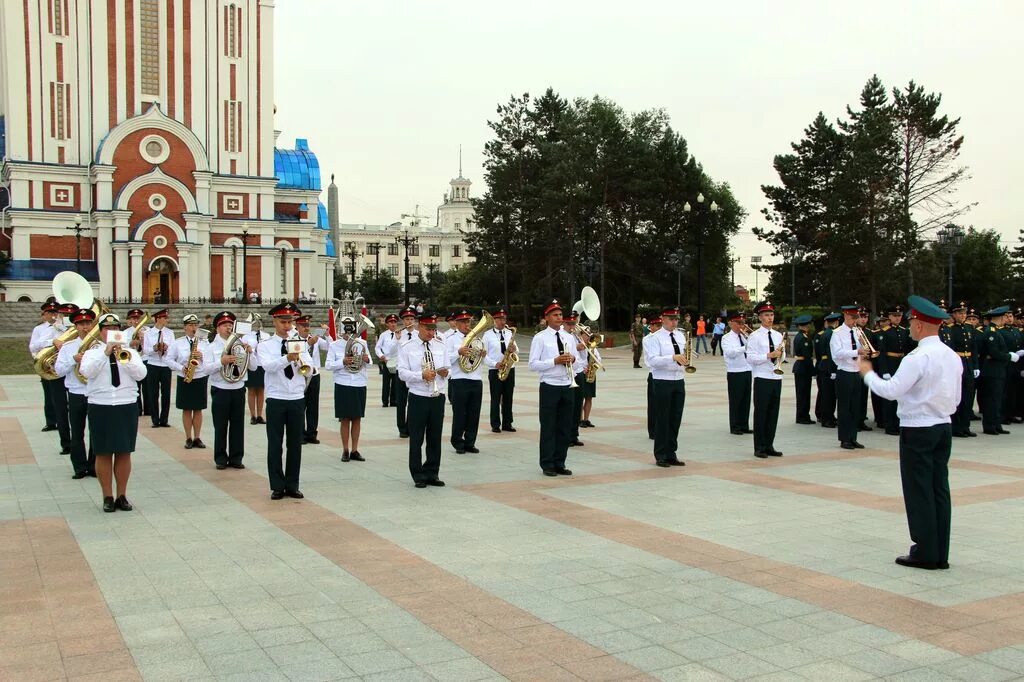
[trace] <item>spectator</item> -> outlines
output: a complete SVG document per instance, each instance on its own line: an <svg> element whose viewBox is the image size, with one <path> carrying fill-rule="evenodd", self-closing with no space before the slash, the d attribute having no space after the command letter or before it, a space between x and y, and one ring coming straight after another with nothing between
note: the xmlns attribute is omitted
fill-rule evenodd
<svg viewBox="0 0 1024 682"><path fill-rule="evenodd" d="M711 345L712 349L712 355L715 355L717 350L721 349L720 344L725 332L726 326L721 317L717 317L713 329L713 336Z"/></svg>
<svg viewBox="0 0 1024 682"><path fill-rule="evenodd" d="M153 293L153 297L154 303L159 304L163 304L163 295L161 289L157 288Z"/></svg>
<svg viewBox="0 0 1024 682"><path fill-rule="evenodd" d="M304 290L300 290L299 299L298 298L299 303L307 303L308 301Z"/></svg>
<svg viewBox="0 0 1024 682"><path fill-rule="evenodd" d="M417 314L422 314L424 310L423 306L421 302L417 302L416 306L416 310Z"/></svg>
<svg viewBox="0 0 1024 682"><path fill-rule="evenodd" d="M700 347L703 345L705 353L709 352L706 336L707 336L706 323L704 315L700 315L696 324L696 337L694 349L698 356L701 355Z"/></svg>
<svg viewBox="0 0 1024 682"><path fill-rule="evenodd" d="M309 302L312 303L316 303L317 299L317 294L316 292L315 287L310 289L309 296Z"/></svg>

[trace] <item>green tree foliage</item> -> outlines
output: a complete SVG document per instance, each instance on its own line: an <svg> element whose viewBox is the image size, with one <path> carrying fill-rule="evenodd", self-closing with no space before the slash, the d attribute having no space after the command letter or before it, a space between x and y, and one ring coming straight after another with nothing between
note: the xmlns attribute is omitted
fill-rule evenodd
<svg viewBox="0 0 1024 682"><path fill-rule="evenodd" d="M387 270L382 270L378 273L374 273L374 267L365 267L357 281L357 289L366 301L377 303L396 303L402 300L401 286L397 279Z"/></svg>
<svg viewBox="0 0 1024 682"><path fill-rule="evenodd" d="M712 311L732 301L728 240L737 230L744 213L727 184L711 179L688 151L686 141L672 129L664 111L651 110L630 114L603 97L568 101L550 89L540 97L516 96L498 107L496 120L488 122L495 136L485 145L485 174L489 190L476 204L478 229L468 236L470 250L487 282L488 299L504 299L503 282L507 275L509 294L506 304L526 306L552 296L568 298L589 282L601 294L609 325L627 320L640 301L675 301L676 274L666 263L668 254L680 250L694 257L683 277L683 302L693 307L697 301L697 250L703 243L706 307ZM707 210L713 200L721 210L716 214ZM707 198L702 205L695 201L700 192ZM688 201L694 209L688 214L682 209Z"/></svg>

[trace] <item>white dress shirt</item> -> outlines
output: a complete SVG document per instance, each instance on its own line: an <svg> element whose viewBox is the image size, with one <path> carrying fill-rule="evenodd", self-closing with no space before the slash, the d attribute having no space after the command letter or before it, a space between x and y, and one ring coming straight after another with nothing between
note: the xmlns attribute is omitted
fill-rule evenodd
<svg viewBox="0 0 1024 682"><path fill-rule="evenodd" d="M720 344L725 360L726 372L751 372L752 368L747 359L747 350L746 343L741 336L731 330L721 338Z"/></svg>
<svg viewBox="0 0 1024 682"><path fill-rule="evenodd" d="M449 379L464 379L469 380L482 381L479 365L475 371L468 373L462 370L459 361L461 357L458 353L466 335L456 329L445 341L447 356L450 362L450 370Z"/></svg>
<svg viewBox="0 0 1024 682"><path fill-rule="evenodd" d="M423 397L432 397L435 390L441 395L446 395L447 380L439 375L431 382L425 382L422 376L425 346L426 342L422 341L416 333L413 340L405 342L399 353L398 364L398 374L400 379L406 383L410 392ZM429 348L433 358L434 368L443 369L450 367L446 344L435 337L429 343Z"/></svg>
<svg viewBox="0 0 1024 682"><path fill-rule="evenodd" d="M886 400L897 400L897 413L902 427L923 427L950 423L950 417L957 409L961 396L961 383L962 363L960 357L936 336L930 336L921 340L916 348L904 357L895 374L888 380L880 378L874 371L865 374L864 381L873 393Z"/></svg>
<svg viewBox="0 0 1024 682"><path fill-rule="evenodd" d="M203 354L199 365L194 371L193 378L197 379L207 376L210 370L210 361L209 344L206 339L200 336L197 331L197 335L190 340L188 336L182 336L176 339L170 346L164 359L168 367L179 377L184 377L184 369L188 363L193 348ZM194 344L190 346L190 341Z"/></svg>
<svg viewBox="0 0 1024 682"><path fill-rule="evenodd" d="M204 357L207 361L204 375L210 377L209 384L214 387L225 390L238 390L244 388L246 381L229 382L224 379L221 371L223 366L221 361L225 348L225 339L218 334L207 346ZM247 372L255 368L255 352L250 352L248 355Z"/></svg>
<svg viewBox="0 0 1024 682"><path fill-rule="evenodd" d="M260 366L257 351L258 345L272 336L272 335L260 330L256 330L247 334L242 337L242 342L248 345L254 349L252 354L250 355L251 363L250 369L259 368Z"/></svg>
<svg viewBox="0 0 1024 682"><path fill-rule="evenodd" d="M782 381L783 375L773 373L776 360L768 358L769 350L783 348L783 337L780 333L762 325L750 334L747 341L747 360L752 370L752 374L754 378L777 380Z"/></svg>
<svg viewBox="0 0 1024 682"><path fill-rule="evenodd" d="M265 378L266 398L270 399L291 400L300 400L304 399L306 384L305 378L298 372L300 363L291 363L287 357L287 346L284 346L286 352L282 354L282 344L287 340L276 334L260 343L257 349L259 363L265 369ZM308 344L300 354L301 363L311 365L312 359L307 350ZM290 365L293 371L291 380L286 376L285 370Z"/></svg>
<svg viewBox="0 0 1024 682"><path fill-rule="evenodd" d="M320 336L312 335L316 340L316 344L310 345L308 343L308 336L306 340L307 340L308 351L310 354L312 361L311 365L317 369L321 369L321 351L327 351L332 343L324 336Z"/></svg>
<svg viewBox="0 0 1024 682"><path fill-rule="evenodd" d="M851 327L844 323L832 331L830 342L830 355L838 370L855 373L859 371L858 364L858 350L860 346L860 334L857 326Z"/></svg>
<svg viewBox="0 0 1024 682"><path fill-rule="evenodd" d="M580 374L586 370L588 363L588 356L586 348L578 349L577 346L582 343L581 339L574 333L564 329L562 331L573 339L571 351L576 357L572 365L574 374Z"/></svg>
<svg viewBox="0 0 1024 682"><path fill-rule="evenodd" d="M87 388L88 403L99 405L122 405L136 403L138 396L138 382L146 377L147 369L137 351L124 347L131 355L130 362L122 363L115 358L114 366L120 377L120 385L116 387L112 385L109 357L105 352L105 346L101 346L87 351L82 358L80 372L88 379Z"/></svg>
<svg viewBox="0 0 1024 682"><path fill-rule="evenodd" d="M653 337L654 333L652 332L643 337L641 341L643 360L644 365L647 366L649 370L654 371L649 362L649 359L654 352L647 347L654 342Z"/></svg>
<svg viewBox="0 0 1024 682"><path fill-rule="evenodd" d="M414 327L411 326L407 328L401 326L396 333L397 341L399 348L410 341L419 341L418 330Z"/></svg>
<svg viewBox="0 0 1024 682"><path fill-rule="evenodd" d="M670 332L664 327L658 331L648 335L650 342L646 347L649 353L648 363L652 370L652 377L657 380L684 380L684 367L676 362L672 356L678 354L684 354L686 346L686 333L678 329ZM674 337L676 345L672 343Z"/></svg>
<svg viewBox="0 0 1024 682"><path fill-rule="evenodd" d="M29 344L29 352L34 355L48 346L52 345L52 341L59 336L59 332L55 325L47 322L43 322L33 328Z"/></svg>
<svg viewBox="0 0 1024 682"><path fill-rule="evenodd" d="M486 355L483 363L490 369L496 369L496 365L504 359L505 353L501 349L501 344L503 340L506 346L506 350L513 344L514 340L511 330L506 327L502 330L492 329L485 333L483 339L486 350Z"/></svg>
<svg viewBox="0 0 1024 682"><path fill-rule="evenodd" d="M556 330L549 327L535 334L531 342L528 365L531 370L539 374L540 382L555 386L568 387L572 382L565 365L555 364L555 359L560 353L558 346L557 338L561 339L564 350L575 355L575 347L576 341L573 336L561 329Z"/></svg>
<svg viewBox="0 0 1024 682"><path fill-rule="evenodd" d="M171 351L171 347L175 338L174 332L170 329L166 327L159 329L153 327L148 330L143 339L143 345L142 354L146 362L154 366L169 367L167 358ZM167 343L168 349L164 355L162 355L154 350L154 346L158 343Z"/></svg>
<svg viewBox="0 0 1024 682"><path fill-rule="evenodd" d="M82 338L76 337L63 344L57 356L55 363L55 373L65 379L64 383L67 390L71 393L83 396L87 394L87 385L80 381L75 370L77 366L74 357L78 352L82 342Z"/></svg>
<svg viewBox="0 0 1024 682"><path fill-rule="evenodd" d="M347 358L346 349L348 342L344 335L329 346L324 367L333 373L333 380L336 385L341 385L359 387L365 387L368 383L368 368L370 363L364 364L359 372L352 372L344 362ZM367 341L357 337L353 343L352 352L354 357L368 355L369 351Z"/></svg>
<svg viewBox="0 0 1024 682"><path fill-rule="evenodd" d="M382 362L386 362L387 359L397 355L397 331L387 330L379 335L375 344L375 352L378 358L383 358Z"/></svg>

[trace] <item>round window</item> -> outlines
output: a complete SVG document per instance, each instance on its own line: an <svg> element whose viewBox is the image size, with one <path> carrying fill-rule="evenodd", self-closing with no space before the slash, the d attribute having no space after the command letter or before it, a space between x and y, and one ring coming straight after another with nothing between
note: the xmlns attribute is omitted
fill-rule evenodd
<svg viewBox="0 0 1024 682"><path fill-rule="evenodd" d="M163 137L154 134L145 136L140 142L139 149L141 156L148 162L155 165L162 163L168 158L170 151L168 143Z"/></svg>
<svg viewBox="0 0 1024 682"><path fill-rule="evenodd" d="M166 206L166 198L162 194L154 193L149 198L148 202L150 207L155 211L162 211Z"/></svg>
<svg viewBox="0 0 1024 682"><path fill-rule="evenodd" d="M153 241L154 246L161 249L166 247L168 243L166 237L160 235L155 237Z"/></svg>

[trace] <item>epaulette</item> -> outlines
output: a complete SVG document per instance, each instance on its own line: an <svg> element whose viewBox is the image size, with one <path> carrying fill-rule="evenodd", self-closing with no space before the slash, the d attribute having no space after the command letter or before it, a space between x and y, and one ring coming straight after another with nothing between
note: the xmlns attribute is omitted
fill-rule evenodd
<svg viewBox="0 0 1024 682"><path fill-rule="evenodd" d="M822 335L824 332L824 330L819 330L816 335Z"/></svg>

